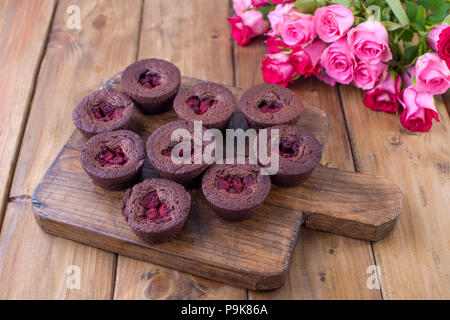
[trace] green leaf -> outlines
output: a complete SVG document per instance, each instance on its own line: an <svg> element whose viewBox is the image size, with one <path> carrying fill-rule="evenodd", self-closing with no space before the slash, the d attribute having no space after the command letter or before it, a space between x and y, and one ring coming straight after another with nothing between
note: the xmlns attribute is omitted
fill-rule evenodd
<svg viewBox="0 0 450 320"><path fill-rule="evenodd" d="M418 10L418 6L414 3L410 1L407 1L405 2L406 6L406 13L408 17L411 22L415 22L416 20Z"/></svg>
<svg viewBox="0 0 450 320"><path fill-rule="evenodd" d="M419 0L418 3L424 7L428 9L438 11L441 7L446 5L446 1L444 0Z"/></svg>
<svg viewBox="0 0 450 320"><path fill-rule="evenodd" d="M416 46L412 46L406 47L405 45L404 55L408 61L409 62L411 61L417 56L418 52L418 47Z"/></svg>
<svg viewBox="0 0 450 320"><path fill-rule="evenodd" d="M426 12L424 7L420 6L419 5L417 15L415 20L417 24L423 32L424 29L425 31L425 20Z"/></svg>
<svg viewBox="0 0 450 320"><path fill-rule="evenodd" d="M405 26L406 25L410 22L409 21L408 17L403 8L399 0L386 0L386 1L392 10L392 11L401 24Z"/></svg>
<svg viewBox="0 0 450 320"><path fill-rule="evenodd" d="M401 24L389 21L382 21L381 23L384 25L388 32L389 31L393 31L398 29L402 27L402 25Z"/></svg>
<svg viewBox="0 0 450 320"><path fill-rule="evenodd" d="M302 13L306 13L313 14L315 10L319 7L325 6L327 4L326 1L312 0L296 0L295 6L297 10L301 12Z"/></svg>
<svg viewBox="0 0 450 320"><path fill-rule="evenodd" d="M446 25L450 25L450 15L448 15L442 22L442 24Z"/></svg>
<svg viewBox="0 0 450 320"><path fill-rule="evenodd" d="M258 8L255 8L262 13L265 20L268 20L268 17L267 17L269 13L273 10L274 10L275 6L270 6L271 5L267 6L263 6Z"/></svg>
<svg viewBox="0 0 450 320"><path fill-rule="evenodd" d="M332 0L331 2L335 4L339 4L345 6L349 8L352 6L352 1L350 0Z"/></svg>

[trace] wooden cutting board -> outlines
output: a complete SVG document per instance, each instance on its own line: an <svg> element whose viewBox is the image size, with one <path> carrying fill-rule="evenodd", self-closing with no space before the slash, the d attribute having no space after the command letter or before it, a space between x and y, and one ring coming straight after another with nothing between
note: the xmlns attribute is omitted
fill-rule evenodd
<svg viewBox="0 0 450 320"><path fill-rule="evenodd" d="M398 186L380 177L342 171L322 166L317 167L308 181L302 186L291 188L281 188L274 185L260 212L247 221L232 222L221 219L209 207L200 190L192 190L192 203L190 215L182 233L170 242L159 244L149 244L140 240L131 230L121 214L120 209L124 191L106 191L93 185L81 166L79 159L85 140L76 130L64 146L36 189L32 201L38 224L49 233L134 258L176 269L236 286L259 290L276 288L283 284L302 224L308 228L335 233L355 238L375 241L383 238L391 232L401 210L402 196ZM325 147L329 128L329 119L321 109L307 104L298 124L305 127L315 134L321 144ZM162 125L177 118L174 112L170 111L161 115L146 116L136 112L131 129L146 140L153 131ZM143 178L158 176L147 160L143 172ZM183 77L182 88L192 86L201 80ZM229 86L238 99L243 90ZM107 85L117 85L117 77L110 81Z"/></svg>

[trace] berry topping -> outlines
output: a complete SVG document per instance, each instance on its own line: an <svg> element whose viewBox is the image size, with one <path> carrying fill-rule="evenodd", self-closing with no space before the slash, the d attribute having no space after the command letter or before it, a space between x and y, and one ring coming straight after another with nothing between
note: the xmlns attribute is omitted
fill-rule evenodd
<svg viewBox="0 0 450 320"><path fill-rule="evenodd" d="M268 102L264 100L258 105L259 110L263 113L268 113L266 112L273 113L278 112L284 106L280 103L275 101L276 102Z"/></svg>
<svg viewBox="0 0 450 320"><path fill-rule="evenodd" d="M128 160L127 156L124 153L120 147L114 148L116 149L111 149L105 146L101 146L101 152L94 158L104 167L108 167L114 165L124 165Z"/></svg>
<svg viewBox="0 0 450 320"><path fill-rule="evenodd" d="M169 217L171 210L165 203L161 202L158 196L156 191L151 191L142 199L141 204L144 208L144 215L140 217L142 221L150 221L159 223L167 221Z"/></svg>
<svg viewBox="0 0 450 320"><path fill-rule="evenodd" d="M192 110L195 114L199 115L203 114L207 112L209 108L217 104L217 101L213 99L207 98L201 100L198 96L192 96L188 98L186 102L187 104Z"/></svg>
<svg viewBox="0 0 450 320"><path fill-rule="evenodd" d="M254 175L249 175L243 178L236 176L232 176L228 175L225 177L216 177L216 185L219 190L224 190L230 193L235 194L239 194L245 191L254 184L255 180Z"/></svg>
<svg viewBox="0 0 450 320"><path fill-rule="evenodd" d="M104 102L99 105L95 107L92 111L95 118L96 119L103 122L108 122L112 120L117 120L121 117L124 110L124 108L122 107L117 107L113 106L106 102Z"/></svg>
<svg viewBox="0 0 450 320"><path fill-rule="evenodd" d="M150 89L158 86L161 85L161 76L157 73L150 70L146 70L140 74L138 80L141 85L146 88Z"/></svg>

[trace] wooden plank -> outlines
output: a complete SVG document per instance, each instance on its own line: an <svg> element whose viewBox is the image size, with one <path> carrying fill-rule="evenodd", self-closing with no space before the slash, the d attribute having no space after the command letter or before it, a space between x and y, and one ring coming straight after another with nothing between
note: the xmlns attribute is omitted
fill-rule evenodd
<svg viewBox="0 0 450 320"><path fill-rule="evenodd" d="M302 299L306 298L325 299L381 299L380 290L369 290L366 285L366 270L369 265L375 265L370 243L325 233L304 229L300 240L303 246L297 245L285 285L279 289L268 292L249 292L249 299ZM336 89L325 85L315 79L305 79L297 82L292 88L304 101L319 106L327 113L331 120L330 136L321 162L326 165L350 171L354 170L353 161L346 131L345 123ZM267 50L259 38L243 48L235 45L234 53L236 66L236 85L245 88L263 82L260 67L260 62Z"/></svg>
<svg viewBox="0 0 450 320"><path fill-rule="evenodd" d="M437 108L441 121L434 124L428 133L410 132L402 127L397 116L390 114L373 112L363 105L363 92L347 86L341 88L344 108L358 171L385 176L398 184L405 195L405 204L396 230L386 239L374 244L376 260L381 269L383 297L389 299L448 299L450 295L450 267L449 242L450 218L449 214L450 200L450 146L449 141L450 121L441 97L437 99Z"/></svg>
<svg viewBox="0 0 450 320"><path fill-rule="evenodd" d="M0 19L1 23L0 34L0 57L3 62L0 74L0 100L2 104L0 110L0 143L2 170L0 170L0 227L4 211L17 156L20 145L36 77L45 46L48 32L56 2L43 0L34 1L18 0L8 0L1 3L0 10Z"/></svg>
<svg viewBox="0 0 450 320"><path fill-rule="evenodd" d="M226 19L228 15L228 1L212 0L197 0L189 2L182 0L171 1L157 0L145 1L142 25L139 58L157 57L171 61L179 67L183 75L233 85L233 69L230 37L228 24ZM160 287L171 287L170 296L176 296L180 298L209 299L220 297L224 299L247 299L246 290L217 283L147 263L119 256L117 267L116 287L114 296L116 299L133 298L139 299L158 298L158 291ZM154 278L141 278L142 274L146 274L150 270L158 270L157 286ZM202 290L190 295L192 283L202 283ZM178 279L176 289L172 286L174 279Z"/></svg>
<svg viewBox="0 0 450 320"><path fill-rule="evenodd" d="M48 235L36 224L31 206L31 193L67 139L74 129L71 118L71 110L82 97L103 83L105 79L135 60L137 47L141 1L97 1L85 0L76 2L67 0L59 1L47 49L40 70L35 93L11 189L11 201L7 208L0 240L0 298L14 299L18 298L33 299L37 298L100 299L109 299L112 295L113 276L115 264L115 255L94 248ZM81 10L81 30L68 30L66 24L67 17L66 8L75 3ZM69 290L66 285L68 268L72 265L78 266L81 273L80 289Z"/></svg>

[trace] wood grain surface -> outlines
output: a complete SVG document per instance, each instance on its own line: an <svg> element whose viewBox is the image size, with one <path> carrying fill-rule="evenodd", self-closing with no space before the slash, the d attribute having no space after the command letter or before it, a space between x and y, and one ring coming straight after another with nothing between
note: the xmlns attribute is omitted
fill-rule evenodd
<svg viewBox="0 0 450 320"><path fill-rule="evenodd" d="M449 213L450 195L450 152L449 133L450 123L446 108L441 98L436 99L436 105L441 121L435 122L428 133L410 132L402 127L396 116L388 114L374 112L365 107L361 102L363 98L362 92L350 87L341 87L344 108L358 171L370 174L378 174L387 177L399 185L405 195L405 205L396 231L385 240L374 244L375 257L381 273L383 296L388 299L444 299L450 297L450 257L449 253L450 233L450 217Z"/></svg>
<svg viewBox="0 0 450 320"><path fill-rule="evenodd" d="M95 248L46 234L36 223L31 203L31 195L42 176L74 130L70 112L83 96L104 82L104 79L122 69L135 60L139 27L140 1L98 1L84 0L76 2L81 11L82 30L68 30L66 24L67 14L66 10L74 1L59 1L49 37L47 49L40 68L33 100L10 192L10 201L7 207L0 237L0 298L51 299L109 299L112 295L115 266L115 255ZM67 284L72 267L78 265L81 279L80 288L70 290ZM25 1L22 3L30 5L34 1Z"/></svg>
<svg viewBox="0 0 450 320"><path fill-rule="evenodd" d="M155 57L171 60L177 64L185 75L246 88L261 82L260 61L266 51L261 39L254 39L247 47L238 47L231 38L226 17L231 13L229 0L148 0L122 1L59 1L54 15L55 1L9 0L0 4L2 56L4 62L1 73L0 144L2 150L0 176L1 215L5 214L0 236L0 298L40 298L193 299L337 299L450 298L450 263L448 254L449 224L448 208L450 204L448 170L449 156L448 133L450 129L448 114L438 98L438 107L441 123L435 123L429 133L414 133L402 128L396 116L367 110L362 103L362 93L351 87L341 88L327 86L312 78L298 81L291 87L305 102L322 107L331 119L330 137L321 163L326 166L384 176L400 185L405 197L404 207L398 226L391 236L374 244L332 234L303 229L288 272L285 285L278 289L269 291L249 291L134 259L111 254L86 246L47 235L37 227L32 215L31 192L73 130L69 114L75 103L111 75L138 58ZM67 30L66 25L68 5L80 6L82 30ZM81 289L68 290L66 268L75 264L81 268ZM380 266L379 286L368 288L369 267ZM51 33L45 32L53 18ZM27 77L17 77L26 69ZM450 107L447 91L446 97L447 111Z"/></svg>
<svg viewBox="0 0 450 320"><path fill-rule="evenodd" d="M284 281L302 222L309 228L370 240L379 240L391 232L400 212L402 199L398 187L385 179L319 166L302 186L291 188L278 188L274 186L257 216L242 223L226 221L216 215L198 189L191 191L192 201L190 217L182 234L172 241L161 244L147 244L136 237L123 218L120 211L123 192L107 192L93 185L81 166L79 158L86 141L77 130L71 137L46 174L33 195L33 205L37 214L37 221L47 232L131 257L155 263L236 286L254 289L271 289L280 287ZM306 128L314 134L322 145L326 144L328 134L329 118L318 108L306 104L298 125ZM164 124L178 119L172 110L160 115L146 116L138 112L134 116L130 129L137 133L146 141L151 133ZM181 85L181 91L202 81L183 77ZM154 177L158 174L147 162L144 166L143 178ZM230 87L238 100L243 90Z"/></svg>
<svg viewBox="0 0 450 320"><path fill-rule="evenodd" d="M353 239L322 232L311 231L307 229L303 229L300 240L296 248L287 277L285 285L278 289L270 291L249 291L249 299L381 299L380 289L369 289L366 284L367 276L366 269L375 263L370 242ZM331 123L328 141L321 161L323 165L337 168L347 171L355 171L343 114L340 104L337 88L330 87L315 79L308 78L298 81L292 88L305 102L319 106L328 114ZM246 87L263 82L259 63L248 63L248 61L261 61L268 50L261 39L256 39L244 48L236 45L234 49L237 86Z"/></svg>
<svg viewBox="0 0 450 320"><path fill-rule="evenodd" d="M17 156L24 129L30 101L34 90L35 80L46 44L47 36L56 2L52 0L41 0L29 2L10 0L1 2L0 9L0 19L1 23L0 34L0 57L3 62L0 74L0 99L1 103L0 112L0 160L2 167L0 171L0 226L2 221L4 211Z"/></svg>

